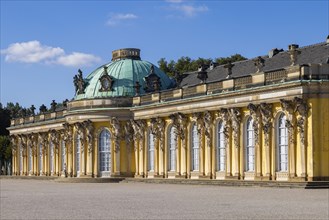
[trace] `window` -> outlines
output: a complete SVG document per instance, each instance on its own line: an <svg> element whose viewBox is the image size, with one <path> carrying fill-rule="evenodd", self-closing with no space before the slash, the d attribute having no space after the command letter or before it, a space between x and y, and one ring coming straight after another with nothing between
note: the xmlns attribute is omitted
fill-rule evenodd
<svg viewBox="0 0 329 220"><path fill-rule="evenodd" d="M54 170L54 146L53 142L50 142L50 171L53 172Z"/></svg>
<svg viewBox="0 0 329 220"><path fill-rule="evenodd" d="M255 159L255 141L253 124L253 120L250 116L247 121L246 132L245 158L246 160L246 171L254 171L255 169L254 165Z"/></svg>
<svg viewBox="0 0 329 220"><path fill-rule="evenodd" d="M101 175L103 175L106 173L110 173L111 171L111 149L110 136L110 132L107 130L105 129L100 133L99 138L99 170Z"/></svg>
<svg viewBox="0 0 329 220"><path fill-rule="evenodd" d="M192 133L191 137L192 141L191 154L191 170L194 171L199 171L199 135L198 133L196 124L193 124L192 129Z"/></svg>
<svg viewBox="0 0 329 220"><path fill-rule="evenodd" d="M286 117L283 113L279 116L277 126L278 124L278 130L277 135L278 133L277 142L277 171L282 172L287 172L288 170L288 130L286 126Z"/></svg>
<svg viewBox="0 0 329 220"><path fill-rule="evenodd" d="M154 171L154 155L155 157L154 152L154 135L150 132L149 131L149 135L148 150L148 171Z"/></svg>
<svg viewBox="0 0 329 220"><path fill-rule="evenodd" d="M168 159L169 171L175 171L176 169L176 155L177 139L176 128L172 126L169 131L169 145L168 149L169 149Z"/></svg>
<svg viewBox="0 0 329 220"><path fill-rule="evenodd" d="M65 169L66 169L65 165L66 151L65 142L66 141L62 140L61 145L61 165L63 172L64 170Z"/></svg>
<svg viewBox="0 0 329 220"><path fill-rule="evenodd" d="M76 138L75 142L76 146L75 162L77 175L78 177L80 174L80 135L77 135Z"/></svg>
<svg viewBox="0 0 329 220"><path fill-rule="evenodd" d="M226 159L225 161L226 155L225 143L224 128L223 123L219 122L217 128L217 170L220 171L225 171L225 165Z"/></svg>

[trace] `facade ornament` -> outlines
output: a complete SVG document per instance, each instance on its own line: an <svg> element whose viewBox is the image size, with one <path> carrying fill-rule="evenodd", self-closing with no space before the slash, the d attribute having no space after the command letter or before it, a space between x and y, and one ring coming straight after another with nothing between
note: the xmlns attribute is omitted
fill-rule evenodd
<svg viewBox="0 0 329 220"><path fill-rule="evenodd" d="M180 140L185 140L186 136L186 130L187 118L184 114L180 113L176 113L169 116L172 121L172 124L175 128L176 135L180 137L182 139Z"/></svg>
<svg viewBox="0 0 329 220"><path fill-rule="evenodd" d="M52 100L50 111L51 109L51 112L55 112L56 111L57 103L56 104L55 100Z"/></svg>
<svg viewBox="0 0 329 220"><path fill-rule="evenodd" d="M292 66L296 65L297 61L298 55L302 53L298 50L296 49L300 47L298 46L300 45L292 44L288 46L289 50L290 58L291 66Z"/></svg>
<svg viewBox="0 0 329 220"><path fill-rule="evenodd" d="M134 136L134 132L131 121L126 121L126 123L124 124L124 128L125 140L127 145L127 149L130 153L130 146L132 145L129 145L133 142Z"/></svg>
<svg viewBox="0 0 329 220"><path fill-rule="evenodd" d="M103 66L104 72L104 73L99 79L101 86L102 87L98 90L101 92L108 91L113 91L113 85L114 81L113 77L109 75L107 71L108 67L107 66Z"/></svg>
<svg viewBox="0 0 329 220"><path fill-rule="evenodd" d="M85 82L82 75L82 72L79 68L78 73L78 74L74 76L74 80L73 83L74 81L75 90L77 94L83 94L84 92L85 86Z"/></svg>
<svg viewBox="0 0 329 220"><path fill-rule="evenodd" d="M23 157L26 157L27 155L27 136L22 134L23 135L18 135L21 145L23 154L22 153Z"/></svg>
<svg viewBox="0 0 329 220"><path fill-rule="evenodd" d="M239 136L240 132L241 114L239 108L230 108L229 111L228 111L231 118L232 127L233 133L233 138L234 144L236 148L239 148Z"/></svg>
<svg viewBox="0 0 329 220"><path fill-rule="evenodd" d="M158 117L159 118L152 118L151 121L151 132L154 136L154 140L155 142L157 138L159 141L160 148L163 152L164 148L164 137L165 121L162 119Z"/></svg>
<svg viewBox="0 0 329 220"><path fill-rule="evenodd" d="M254 64L257 70L257 73L261 72L264 66L265 60L260 56L256 57L258 58L253 59Z"/></svg>
<svg viewBox="0 0 329 220"><path fill-rule="evenodd" d="M77 141L80 141L80 147L81 145L80 149L81 153L84 153L84 142L85 138L84 133L84 128L83 123L78 122L73 125L75 126L77 133L78 136L79 134L79 140Z"/></svg>
<svg viewBox="0 0 329 220"><path fill-rule="evenodd" d="M140 90L141 86L139 82L137 81L136 80L134 87L135 92L135 96L140 96Z"/></svg>
<svg viewBox="0 0 329 220"><path fill-rule="evenodd" d="M35 116L35 109L36 109L34 105L31 105L30 110L32 116Z"/></svg>
<svg viewBox="0 0 329 220"><path fill-rule="evenodd" d="M222 108L218 111L218 114L217 114L221 120L223 122L221 122L223 126L224 130L223 132L225 136L225 141L224 139L225 147L226 148L230 147L229 146L228 144L229 142L229 133L230 123L229 125L230 120L229 113L228 109Z"/></svg>
<svg viewBox="0 0 329 220"><path fill-rule="evenodd" d="M47 112L47 107L43 104L42 104L39 109L40 113L44 114L45 113Z"/></svg>
<svg viewBox="0 0 329 220"><path fill-rule="evenodd" d="M113 131L114 140L115 142L115 146L114 150L116 153L120 151L120 144L119 142L121 137L120 130L120 124L119 120L115 117L112 117L110 121L110 125Z"/></svg>
<svg viewBox="0 0 329 220"><path fill-rule="evenodd" d="M253 120L253 124L252 125L254 130L255 144L256 142L258 146L259 136L259 123L260 125L259 121L260 117L259 112L259 105L255 105L251 103L247 105L248 110L249 108L250 114Z"/></svg>
<svg viewBox="0 0 329 220"><path fill-rule="evenodd" d="M262 117L262 123L265 140L265 146L268 147L269 147L270 140L269 139L270 133L272 126L272 104L265 103L261 103L259 106L260 113Z"/></svg>
<svg viewBox="0 0 329 220"><path fill-rule="evenodd" d="M93 139L94 127L92 122L90 121L92 120L86 120L88 121L84 121L83 124L86 130L86 136L88 147L88 153L92 153L93 149Z"/></svg>
<svg viewBox="0 0 329 220"><path fill-rule="evenodd" d="M205 135L207 143L207 146L210 147L211 145L211 130L212 120L212 116L210 112L208 111L207 110L204 114L204 123Z"/></svg>
<svg viewBox="0 0 329 220"><path fill-rule="evenodd" d="M140 149L138 150L142 151L143 149L143 144L142 146L144 135L144 133L146 125L144 120L136 120L136 121L131 119L130 121L134 131L134 137L133 135L134 142L135 146L134 144L135 151L137 150L138 144L137 145L139 139L140 145Z"/></svg>
<svg viewBox="0 0 329 220"><path fill-rule="evenodd" d="M47 156L47 149L49 144L48 133L46 132L44 133L38 133L38 136L39 142L42 146L42 154L46 156Z"/></svg>
<svg viewBox="0 0 329 220"><path fill-rule="evenodd" d="M226 64L225 63L224 68L227 69L227 75L226 79L232 78L231 77L232 73L232 69L234 66L235 65L230 62Z"/></svg>
<svg viewBox="0 0 329 220"><path fill-rule="evenodd" d="M295 104L295 112L299 113L298 114L297 119L297 129L300 134L300 138L302 147L305 147L305 134L306 122L309 109L309 106L308 106L306 101L303 99L296 97L293 100Z"/></svg>
<svg viewBox="0 0 329 220"><path fill-rule="evenodd" d="M57 133L57 131L53 129L54 130L51 130L49 131L50 135L50 139L53 144L55 148L56 154L58 153L59 147L59 142L60 136L58 131Z"/></svg>
<svg viewBox="0 0 329 220"><path fill-rule="evenodd" d="M70 155L73 151L72 147L73 131L73 126L68 123L64 123L63 126L64 127L63 132L63 139L67 145L67 150L69 154L70 152Z"/></svg>
<svg viewBox="0 0 329 220"><path fill-rule="evenodd" d="M160 77L155 74L155 70L153 65L151 65L150 71L148 76L145 77L145 80L146 84L145 89L144 87L145 92L156 92L160 91L161 87Z"/></svg>
<svg viewBox="0 0 329 220"><path fill-rule="evenodd" d="M283 110L283 111L287 112L286 125L287 130L288 129L289 141L292 145L293 144L295 143L294 134L294 126L293 113L294 109L293 105L293 101L289 100L280 99L281 106Z"/></svg>
<svg viewBox="0 0 329 220"><path fill-rule="evenodd" d="M10 138L10 140L12 148L12 154L15 155L17 151L17 137L15 135L11 135Z"/></svg>
<svg viewBox="0 0 329 220"><path fill-rule="evenodd" d="M208 66L203 64L199 66L198 71L197 78L201 80L201 83L205 83L208 77L208 75L206 70Z"/></svg>

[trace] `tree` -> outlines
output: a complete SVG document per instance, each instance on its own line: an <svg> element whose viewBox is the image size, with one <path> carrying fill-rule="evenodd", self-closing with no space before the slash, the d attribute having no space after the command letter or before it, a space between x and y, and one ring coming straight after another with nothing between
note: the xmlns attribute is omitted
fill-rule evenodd
<svg viewBox="0 0 329 220"><path fill-rule="evenodd" d="M223 65L228 63L231 62L231 63L244 60L248 59L239 54L236 54L229 57L223 57L215 58L214 60L210 58L204 59L206 58L201 58L199 57L198 59L194 60L187 56L183 56L176 61L171 60L168 64L165 58L161 58L158 62L159 68L163 71L168 75L171 76L175 76L175 73L182 74L187 72L196 71L197 71L199 66L202 65L210 65L210 63L214 61L220 65Z"/></svg>

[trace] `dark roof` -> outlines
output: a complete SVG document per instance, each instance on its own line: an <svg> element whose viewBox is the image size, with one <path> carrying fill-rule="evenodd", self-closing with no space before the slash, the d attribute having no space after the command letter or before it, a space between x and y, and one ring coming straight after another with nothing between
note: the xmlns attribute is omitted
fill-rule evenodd
<svg viewBox="0 0 329 220"><path fill-rule="evenodd" d="M303 47L296 49L301 52L298 56L296 64L302 65L305 64L309 64L326 63L329 56L329 44L325 42L321 43ZM261 57L265 60L262 71L269 71L277 69L281 69L291 65L290 60L290 56L289 51L284 51L277 54L270 58L266 55ZM231 77L236 78L249 75L257 71L253 59L248 59L250 60L241 61L233 63L232 73ZM207 69L208 77L207 82L211 82L224 80L227 76L227 69L225 69L223 65L214 68L213 70ZM182 87L195 85L201 83L201 80L197 78L197 71L183 74L186 76L181 82L179 86Z"/></svg>

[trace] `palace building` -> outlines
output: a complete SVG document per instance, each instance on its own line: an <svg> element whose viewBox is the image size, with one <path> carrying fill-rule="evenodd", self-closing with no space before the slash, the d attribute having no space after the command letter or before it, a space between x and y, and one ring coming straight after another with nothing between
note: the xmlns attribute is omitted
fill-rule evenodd
<svg viewBox="0 0 329 220"><path fill-rule="evenodd" d="M74 78L75 94L73 99L60 107L53 101L51 109L38 114L12 120L9 128L13 147L12 171L14 175L37 176L88 177L93 178L112 177L160 178L215 179L219 181L227 179L279 181L308 181L329 180L329 41L328 36L325 42L303 47L293 44L288 46L287 50L273 49L267 55L248 60L220 65L213 63L208 66L200 66L198 71L186 73L174 78L169 77L152 63L141 60L140 49L129 48L112 51L112 61L101 66L84 78L80 70Z"/></svg>

